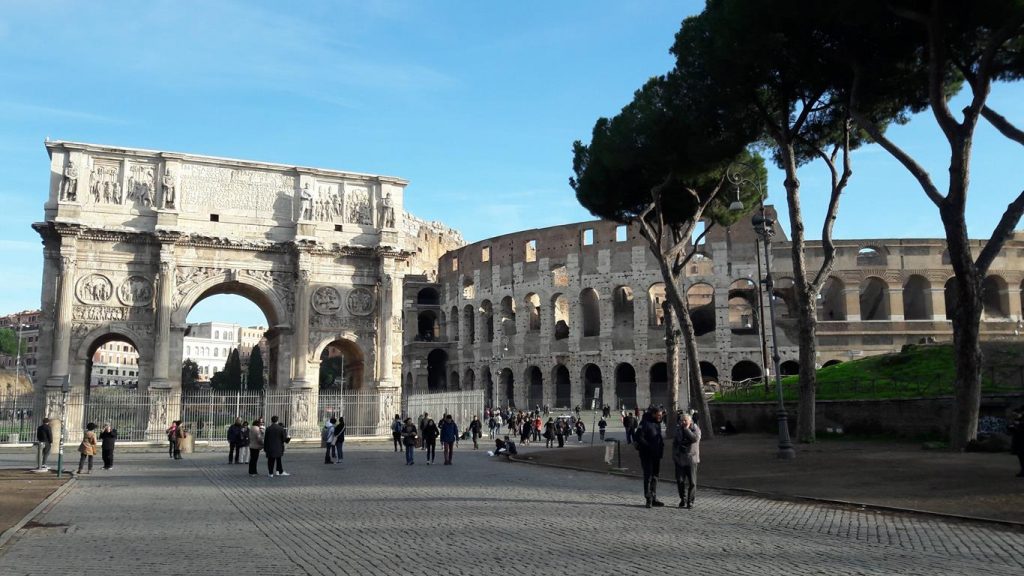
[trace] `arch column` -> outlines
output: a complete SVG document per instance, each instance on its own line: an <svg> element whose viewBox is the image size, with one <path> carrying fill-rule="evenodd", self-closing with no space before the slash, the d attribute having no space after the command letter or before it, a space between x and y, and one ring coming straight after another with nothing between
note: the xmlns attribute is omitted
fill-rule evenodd
<svg viewBox="0 0 1024 576"><path fill-rule="evenodd" d="M157 324L155 338L155 351L153 361L153 377L149 385L149 389L168 389L172 386L168 377L169 371L171 339L171 318L175 281L174 244L164 243L160 246L157 303Z"/></svg>
<svg viewBox="0 0 1024 576"><path fill-rule="evenodd" d="M905 317L903 295L903 290L902 286L888 287L889 306L890 310L889 319L892 321L903 321Z"/></svg>
<svg viewBox="0 0 1024 576"><path fill-rule="evenodd" d="M53 341L51 369L46 384L47 390L55 390L59 393L65 379L69 374L70 339L74 293L74 279L76 268L76 260L77 252L75 238L64 236L59 251L60 267L53 328Z"/></svg>
<svg viewBox="0 0 1024 576"><path fill-rule="evenodd" d="M293 339L293 363L289 394L291 422L286 422L292 436L305 437L315 436L319 428L316 418L318 398L313 384L307 377L309 362L309 306L310 264L308 255L300 252L298 256L295 292Z"/></svg>
<svg viewBox="0 0 1024 576"><path fill-rule="evenodd" d="M1020 283L1016 283L1014 284L1008 284L1007 292L1009 305L1008 309L1010 319L1021 319L1022 309Z"/></svg>
<svg viewBox="0 0 1024 576"><path fill-rule="evenodd" d="M929 294L931 305L931 319L934 321L944 321L947 319L945 313L945 290L943 284L938 287L933 287L929 289Z"/></svg>
<svg viewBox="0 0 1024 576"><path fill-rule="evenodd" d="M848 285L843 289L843 294L845 300L846 314L846 318L847 322L857 322L861 321L860 299L860 285L858 283L852 286Z"/></svg>

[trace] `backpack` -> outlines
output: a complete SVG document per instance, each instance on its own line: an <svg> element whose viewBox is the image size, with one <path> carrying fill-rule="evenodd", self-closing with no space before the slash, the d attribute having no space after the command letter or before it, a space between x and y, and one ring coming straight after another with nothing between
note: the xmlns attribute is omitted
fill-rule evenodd
<svg viewBox="0 0 1024 576"><path fill-rule="evenodd" d="M393 433L401 433L403 425L398 421L397 420L392 423L392 424L391 428Z"/></svg>

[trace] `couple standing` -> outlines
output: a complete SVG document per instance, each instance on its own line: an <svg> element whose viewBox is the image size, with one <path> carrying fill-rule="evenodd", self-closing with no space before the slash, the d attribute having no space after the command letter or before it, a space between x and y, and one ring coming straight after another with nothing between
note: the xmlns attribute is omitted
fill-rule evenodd
<svg viewBox="0 0 1024 576"><path fill-rule="evenodd" d="M692 508L695 499L697 469L699 462L699 444L701 437L700 429L694 422L691 414L684 412L678 416L678 422L672 450L678 492L680 497L679 508ZM646 508L665 506L657 497L657 485L664 448L661 425L664 415L662 410L652 406L644 414L633 438L639 452L643 474L645 504Z"/></svg>
<svg viewBox="0 0 1024 576"><path fill-rule="evenodd" d="M265 452L267 460L269 477L278 476L290 476L283 468L282 461L285 445L291 441L286 428L279 421L279 416L272 416L270 427L264 427L264 418L257 418L253 423L249 432L249 446L250 450L249 469L249 475L253 477L257 475L257 464L261 450Z"/></svg>

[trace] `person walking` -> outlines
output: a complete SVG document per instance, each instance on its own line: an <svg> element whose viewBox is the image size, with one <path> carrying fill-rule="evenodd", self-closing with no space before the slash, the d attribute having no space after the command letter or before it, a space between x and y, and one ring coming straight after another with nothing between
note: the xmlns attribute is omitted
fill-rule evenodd
<svg viewBox="0 0 1024 576"><path fill-rule="evenodd" d="M394 448L394 452L398 452L399 448L402 443L402 432L403 424L399 415L395 413L391 426Z"/></svg>
<svg viewBox="0 0 1024 576"><path fill-rule="evenodd" d="M578 443L583 443L582 437L586 430L585 425L581 419L576 421L574 426L576 435L577 435Z"/></svg>
<svg viewBox="0 0 1024 576"><path fill-rule="evenodd" d="M605 439L607 425L607 421L603 415L598 422L598 426L600 438L603 442Z"/></svg>
<svg viewBox="0 0 1024 576"><path fill-rule="evenodd" d="M336 458L339 463L343 459L343 446L345 441L346 427L345 420L343 415L339 415L334 431L335 441L334 445Z"/></svg>
<svg viewBox="0 0 1024 576"><path fill-rule="evenodd" d="M249 436L250 438L250 429L248 420L243 420L240 431L239 450L242 460L242 464L248 464L250 457L250 451L249 447L250 443Z"/></svg>
<svg viewBox="0 0 1024 576"><path fill-rule="evenodd" d="M173 459L178 460L182 459L181 453L188 436L181 420L174 421L173 438Z"/></svg>
<svg viewBox="0 0 1024 576"><path fill-rule="evenodd" d="M469 426L469 429L471 436L473 442L474 450L478 449L478 441L482 436L482 423L478 417L474 416Z"/></svg>
<svg viewBox="0 0 1024 576"><path fill-rule="evenodd" d="M171 422L171 425L165 430L169 443L169 457L174 458L174 453L177 446L177 428L180 421L176 420Z"/></svg>
<svg viewBox="0 0 1024 576"><path fill-rule="evenodd" d="M282 462L285 446L290 440L288 436L286 428L279 422L279 416L272 416L270 426L266 428L264 436L264 450L267 458L269 477L275 476L275 470L277 476L289 476L290 474L284 471Z"/></svg>
<svg viewBox="0 0 1024 576"><path fill-rule="evenodd" d="M77 471L77 474L82 474L84 465L88 463L86 474L90 474L93 467L93 460L96 453L97 439L96 435L94 431L97 427L95 423L89 422L86 427L86 431L78 450L80 454L80 458Z"/></svg>
<svg viewBox="0 0 1024 576"><path fill-rule="evenodd" d="M689 413L683 412L679 417L673 445L673 457L677 487L680 498L679 507L683 508L692 509L696 491L697 468L700 461L699 454L699 445L701 438L701 432Z"/></svg>
<svg viewBox="0 0 1024 576"><path fill-rule="evenodd" d="M647 508L665 506L657 498L657 481L664 449L664 442L661 429L662 412L652 405L644 414L633 439L639 452L643 474L645 503Z"/></svg>
<svg viewBox="0 0 1024 576"><path fill-rule="evenodd" d="M326 448L324 464L334 464L334 459L335 443L336 439L334 435L335 425L337 421L336 417L331 417L325 424L322 430L322 447Z"/></svg>
<svg viewBox="0 0 1024 576"><path fill-rule="evenodd" d="M555 433L559 448L564 447L564 443L565 437L568 431L568 426L567 422L563 419L559 419L555 424Z"/></svg>
<svg viewBox="0 0 1024 576"><path fill-rule="evenodd" d="M105 423L99 437L101 444L101 451L104 470L109 470L113 468L113 463L115 444L117 437L117 430L109 423Z"/></svg>
<svg viewBox="0 0 1024 576"><path fill-rule="evenodd" d="M553 443L555 438L555 426L553 418L549 417L548 421L545 423L544 428L543 436L546 441L545 447L549 448L553 447Z"/></svg>
<svg viewBox="0 0 1024 576"><path fill-rule="evenodd" d="M434 461L436 457L436 443L437 439L440 434L440 429L432 419L428 418L420 429L422 449L426 450L426 464L431 465Z"/></svg>
<svg viewBox="0 0 1024 576"><path fill-rule="evenodd" d="M53 442L52 431L50 425L50 419L44 417L41 424L37 429L37 441L41 447L41 453L40 470L44 470L48 469L47 464L47 460L51 451Z"/></svg>
<svg viewBox="0 0 1024 576"><path fill-rule="evenodd" d="M446 414L440 426L441 438L444 454L444 465L452 465L453 451L455 443L459 436L459 429L451 414Z"/></svg>
<svg viewBox="0 0 1024 576"><path fill-rule="evenodd" d="M406 462L407 465L414 465L414 460L413 459L417 436L417 429L411 418L407 418L400 433L405 450Z"/></svg>
<svg viewBox="0 0 1024 576"><path fill-rule="evenodd" d="M1010 427L1011 439L1011 453L1016 455L1019 461L1020 466L1020 470L1016 477L1024 477L1024 404L1014 411L1014 420Z"/></svg>
<svg viewBox="0 0 1024 576"><path fill-rule="evenodd" d="M237 417L227 431L227 439L229 446L229 455L228 464L236 464L240 462L239 453L241 450L240 446L241 438L242 423L241 418Z"/></svg>
<svg viewBox="0 0 1024 576"><path fill-rule="evenodd" d="M633 442L637 427L637 421L632 413L625 413L622 419L625 431L626 441L627 444L632 444Z"/></svg>
<svg viewBox="0 0 1024 576"><path fill-rule="evenodd" d="M249 474L252 478L258 475L257 466L260 454L265 446L265 431L263 417L258 417L253 422L249 430Z"/></svg>

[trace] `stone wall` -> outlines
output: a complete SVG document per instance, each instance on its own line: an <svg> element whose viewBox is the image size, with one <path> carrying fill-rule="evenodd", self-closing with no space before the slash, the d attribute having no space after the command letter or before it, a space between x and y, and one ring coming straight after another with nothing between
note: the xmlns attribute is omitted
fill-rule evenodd
<svg viewBox="0 0 1024 576"><path fill-rule="evenodd" d="M818 432L824 432L829 428L842 428L845 434L882 434L916 438L929 436L942 437L947 436L952 419L953 401L952 397L899 399L818 401L816 407L816 425ZM711 403L709 407L714 425L720 427L730 420L739 433L777 433L776 402L750 402L746 403ZM981 399L981 416L1007 417L1011 409L1024 403L1024 392L1013 394L989 395ZM786 404L791 432L795 434L797 406L795 402Z"/></svg>

